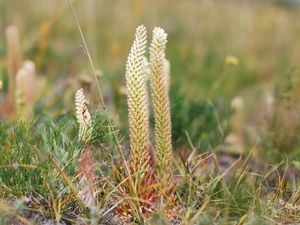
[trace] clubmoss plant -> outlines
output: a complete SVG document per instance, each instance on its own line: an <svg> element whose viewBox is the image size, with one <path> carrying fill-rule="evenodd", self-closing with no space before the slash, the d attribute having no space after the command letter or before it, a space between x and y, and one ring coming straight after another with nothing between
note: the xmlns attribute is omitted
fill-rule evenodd
<svg viewBox="0 0 300 225"><path fill-rule="evenodd" d="M130 140L131 156L130 160L134 172L141 171L148 171L150 166L149 143L150 145L149 134L149 110L147 106L147 93L146 84L144 79L145 69L144 56L147 42L146 29L142 24L141 26L137 27L134 41L127 60L126 69L126 79L127 95L128 109L129 131Z"/></svg>
<svg viewBox="0 0 300 225"><path fill-rule="evenodd" d="M131 174L125 179L119 189L119 195L123 202L117 210L119 215L123 218L129 218L133 216L137 218L142 218L144 215L154 211L155 206L157 199L157 193L154 188L156 183L155 172L149 149L150 145L149 130L149 109L146 79L147 81L147 62L144 56L147 42L146 29L143 25L137 27L134 41L127 60L125 77L126 77L127 98L128 106L129 133L130 143L130 154L129 165ZM135 199L133 200L124 200L125 199Z"/></svg>
<svg viewBox="0 0 300 225"><path fill-rule="evenodd" d="M161 190L165 185L165 181L172 181L173 163L171 136L171 128L170 109L168 96L169 80L169 66L165 56L165 51L167 39L167 35L162 28L155 28L153 31L153 37L150 49L150 62L144 57L146 46L146 28L142 25L137 27L134 41L127 61L126 70L126 81L128 105L129 129L130 145L131 151L129 164L132 173L129 177L133 178L134 186L129 182L124 182L120 189L120 194L123 199L133 198L138 200L126 201L117 209L121 217L129 218L128 217L142 218L150 212L154 212L163 209L159 206L162 195L170 195L170 191ZM155 146L156 158L151 154L149 132L149 103L147 89L147 82L151 76L152 99L153 99L155 126Z"/></svg>
<svg viewBox="0 0 300 225"><path fill-rule="evenodd" d="M172 178L173 166L173 160L171 134L171 128L170 105L168 96L169 82L169 67L167 62L165 58L165 51L167 40L167 34L162 28L156 27L153 31L153 36L150 48L151 81L153 105L154 110L155 128L155 145L156 153L157 173L159 178L163 180Z"/></svg>

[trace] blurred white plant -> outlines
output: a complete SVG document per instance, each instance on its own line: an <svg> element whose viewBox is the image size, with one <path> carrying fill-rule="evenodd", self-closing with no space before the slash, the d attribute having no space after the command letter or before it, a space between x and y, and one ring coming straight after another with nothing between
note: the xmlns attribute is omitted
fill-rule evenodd
<svg viewBox="0 0 300 225"><path fill-rule="evenodd" d="M35 66L34 62L30 61L25 61L25 62L22 67L18 72L16 76L15 93L15 98L16 112L18 117L20 118L27 119L31 117L33 113L33 108L35 101Z"/></svg>
<svg viewBox="0 0 300 225"><path fill-rule="evenodd" d="M15 91L16 82L16 78L19 68L20 70L22 60L21 51L20 36L18 27L14 25L8 25L5 31L6 41L7 62L8 66L9 83L8 94L8 99L11 105L14 106Z"/></svg>

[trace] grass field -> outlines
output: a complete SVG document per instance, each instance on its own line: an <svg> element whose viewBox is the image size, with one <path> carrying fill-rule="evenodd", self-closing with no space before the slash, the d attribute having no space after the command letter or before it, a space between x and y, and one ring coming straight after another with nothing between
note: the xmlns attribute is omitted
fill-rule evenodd
<svg viewBox="0 0 300 225"><path fill-rule="evenodd" d="M66 0L41 1L33 0L1 0L0 5L0 131L0 224L181 224L185 225L228 224L248 225L273 224L300 224L300 22L299 18L300 8L282 1L194 0L175 1L117 0L113 1L79 0L72 1ZM148 30L144 41L143 28L135 29L142 23ZM142 45L147 38L147 46Z"/></svg>

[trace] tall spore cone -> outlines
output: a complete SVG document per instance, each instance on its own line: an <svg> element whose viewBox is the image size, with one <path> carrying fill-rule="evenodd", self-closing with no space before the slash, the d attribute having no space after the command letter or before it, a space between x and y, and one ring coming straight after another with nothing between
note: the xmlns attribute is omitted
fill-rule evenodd
<svg viewBox="0 0 300 225"><path fill-rule="evenodd" d="M133 168L134 172L141 171L147 171L149 167L150 160L149 151L149 118L147 104L147 93L145 79L145 74L144 55L147 41L146 38L146 29L142 24L136 28L135 38L127 60L126 69L126 78L127 96L128 106L129 128L130 141L131 155L130 162Z"/></svg>
<svg viewBox="0 0 300 225"><path fill-rule="evenodd" d="M171 142L171 128L170 105L168 96L169 80L169 71L167 62L165 58L165 51L167 40L167 34L162 28L156 27L153 31L153 36L152 41L150 47L150 57L151 79L152 98L153 102L155 125L155 141L156 157L157 169L158 177L163 180L169 179L172 177L173 167L172 140Z"/></svg>
<svg viewBox="0 0 300 225"><path fill-rule="evenodd" d="M14 25L11 25L7 27L5 31L6 41L7 62L8 66L9 84L9 89L8 98L10 105L13 106L14 104L16 76L21 66L21 61L22 61L21 57L20 38L19 32L18 28Z"/></svg>
<svg viewBox="0 0 300 225"><path fill-rule="evenodd" d="M88 102L85 97L83 91L82 87L81 89L77 90L75 97L76 115L77 122L79 123L79 136L80 140L86 143L90 140L91 136L91 116L88 110Z"/></svg>

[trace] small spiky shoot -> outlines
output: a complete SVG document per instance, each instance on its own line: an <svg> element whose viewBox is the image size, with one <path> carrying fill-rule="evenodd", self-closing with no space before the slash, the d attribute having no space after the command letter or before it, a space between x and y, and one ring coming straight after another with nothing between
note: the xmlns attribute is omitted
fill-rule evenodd
<svg viewBox="0 0 300 225"><path fill-rule="evenodd" d="M88 110L88 102L85 97L83 91L82 87L81 89L77 90L75 97L76 115L77 122L79 123L79 137L82 142L86 143L90 140L91 136L91 116Z"/></svg>
<svg viewBox="0 0 300 225"><path fill-rule="evenodd" d="M150 156L149 155L149 114L147 104L147 93L145 81L145 72L144 55L147 41L146 38L146 28L141 24L136 30L135 38L127 60L126 69L126 78L127 96L128 108L129 126L129 130L131 153L131 164L133 167L135 172L140 171L146 171L149 167Z"/></svg>
<svg viewBox="0 0 300 225"><path fill-rule="evenodd" d="M92 137L92 119L90 114L88 110L88 102L83 93L83 87L82 89L77 90L75 96L76 118L79 125L79 137L80 141L84 144L83 150L80 154L79 159L79 167L77 172L80 180L80 188L79 195L87 207L91 208L94 204L93 197L95 187L94 183L96 175L95 168L96 163L91 150L90 144Z"/></svg>
<svg viewBox="0 0 300 225"><path fill-rule="evenodd" d="M162 28L156 27L153 31L153 36L150 48L151 81L152 95L154 111L155 127L155 142L157 170L158 176L161 179L168 179L172 177L173 167L172 142L171 141L171 125L170 108L168 94L169 81L168 66L166 62L165 55L165 51L167 40L167 35Z"/></svg>
<svg viewBox="0 0 300 225"><path fill-rule="evenodd" d="M11 25L7 27L5 31L6 37L7 60L8 68L9 81L9 85L8 100L11 106L14 106L16 76L21 66L21 60L22 62L21 56L20 41L20 37L18 28L14 25Z"/></svg>
<svg viewBox="0 0 300 225"><path fill-rule="evenodd" d="M17 116L24 119L29 118L32 116L33 109L35 98L35 64L31 61L26 61L23 66L18 72L16 76L15 100Z"/></svg>

